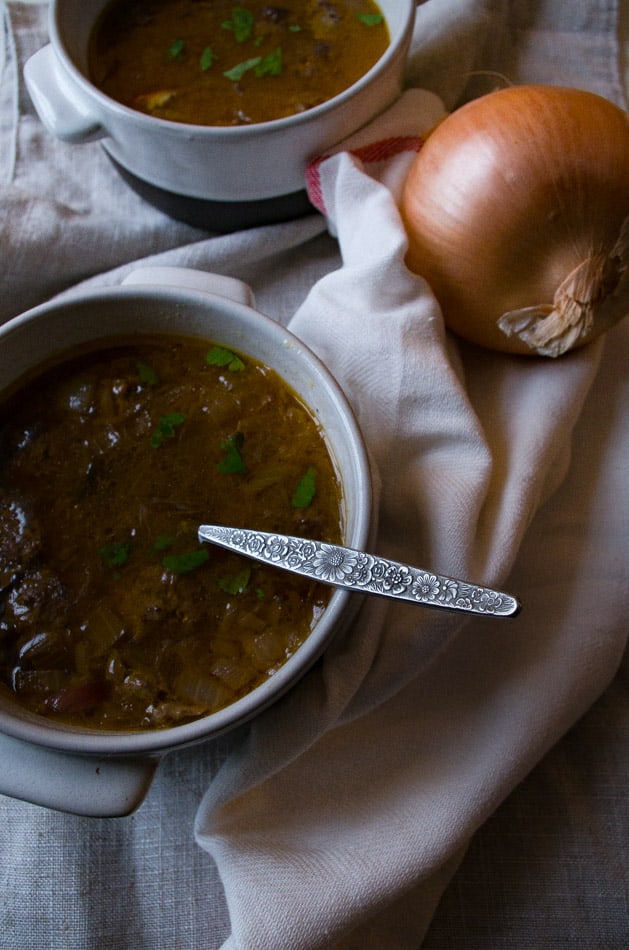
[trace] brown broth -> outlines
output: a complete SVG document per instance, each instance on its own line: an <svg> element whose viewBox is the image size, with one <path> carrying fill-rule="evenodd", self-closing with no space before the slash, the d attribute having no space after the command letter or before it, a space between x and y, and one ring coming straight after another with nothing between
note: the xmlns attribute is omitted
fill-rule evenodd
<svg viewBox="0 0 629 950"><path fill-rule="evenodd" d="M268 367L227 351L228 365L212 364L222 349L201 341L154 337L124 341L90 352L81 352L25 382L0 405L0 687L35 713L89 728L118 730L163 728L198 718L231 703L271 676L303 642L329 599L329 588L197 541L198 525L213 522L307 536L337 543L341 540L342 501L337 473L318 425L293 391ZM294 507L293 493L308 469L316 473L316 492L308 507Z"/></svg>
<svg viewBox="0 0 629 950"><path fill-rule="evenodd" d="M351 86L377 62L389 43L388 27L375 0L285 0L278 6L259 0L246 0L240 7L231 0L113 0L105 9L93 31L89 45L88 72L93 83L112 98L132 108L165 119L199 125L226 126L265 122L302 112L324 102Z"/></svg>

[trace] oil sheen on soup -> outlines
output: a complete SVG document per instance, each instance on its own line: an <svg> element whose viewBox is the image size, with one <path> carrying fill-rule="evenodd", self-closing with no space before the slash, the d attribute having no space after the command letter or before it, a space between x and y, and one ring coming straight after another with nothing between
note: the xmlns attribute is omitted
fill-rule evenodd
<svg viewBox="0 0 629 950"><path fill-rule="evenodd" d="M199 125L228 126L264 122L299 113L325 102L353 84L375 64L389 45L389 34L385 19L374 0L286 0L278 5L256 0L234 5L233 0L114 0L105 8L92 33L89 50L89 76L94 84L112 98L131 108L165 119Z"/></svg>
<svg viewBox="0 0 629 950"><path fill-rule="evenodd" d="M182 338L138 337L72 356L19 386L0 407L0 689L37 714L89 728L119 730L161 729L199 718L237 700L277 671L307 637L330 597L328 587L197 541L198 526L209 521L340 542L342 530L342 496L336 471L318 424L291 389L271 369L222 346Z"/></svg>

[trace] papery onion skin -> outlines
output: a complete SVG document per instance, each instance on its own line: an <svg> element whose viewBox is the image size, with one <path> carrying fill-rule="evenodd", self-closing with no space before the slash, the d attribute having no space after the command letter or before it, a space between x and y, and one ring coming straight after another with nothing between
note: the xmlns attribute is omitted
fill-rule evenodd
<svg viewBox="0 0 629 950"><path fill-rule="evenodd" d="M446 326L469 341L503 352L554 357L593 340L629 312L629 118L623 110L595 93L570 88L528 85L508 87L467 103L447 117L427 139L411 167L402 195L401 210L410 243L406 260L408 268L426 278L442 308Z"/></svg>

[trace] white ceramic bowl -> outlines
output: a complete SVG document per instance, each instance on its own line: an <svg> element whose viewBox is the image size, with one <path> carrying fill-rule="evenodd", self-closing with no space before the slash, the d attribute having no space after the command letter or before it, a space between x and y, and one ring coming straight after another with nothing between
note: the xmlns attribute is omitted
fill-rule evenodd
<svg viewBox="0 0 629 950"><path fill-rule="evenodd" d="M235 280L178 268L138 269L121 287L83 293L70 301L45 303L0 327L0 391L48 358L76 344L128 333L169 333L206 337L259 359L276 370L312 410L325 433L341 478L345 511L345 544L362 549L370 542L372 505L369 469L363 442L349 404L325 366L296 338L271 319L253 309L249 288ZM115 816L129 813L143 800L160 757L169 750L212 738L247 721L274 702L300 679L349 619L358 603L356 595L335 589L327 607L304 643L273 677L230 706L194 722L162 730L127 732L102 732L61 725L28 712L4 694L0 694L0 793L47 806L84 815Z"/></svg>
<svg viewBox="0 0 629 950"><path fill-rule="evenodd" d="M100 92L87 78L87 50L90 33L107 0L51 0L49 24L50 43L32 56L25 65L25 78L33 103L44 125L57 137L72 144L101 138L103 147L130 184L155 204L172 214L198 225L224 230L290 217L311 209L304 194L306 163L368 122L391 104L401 92L404 67L414 25L416 0L378 0L389 27L391 43L381 58L360 80L333 99L305 112L274 121L239 127L206 127L171 122L137 112L122 105Z"/></svg>

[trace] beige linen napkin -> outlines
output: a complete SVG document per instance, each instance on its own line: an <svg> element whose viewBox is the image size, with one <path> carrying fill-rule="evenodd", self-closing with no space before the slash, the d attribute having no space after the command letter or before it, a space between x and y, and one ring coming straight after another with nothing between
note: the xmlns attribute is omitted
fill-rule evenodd
<svg viewBox="0 0 629 950"><path fill-rule="evenodd" d="M464 619L442 612L370 599L346 636L339 637L302 684L254 723L241 748L228 759L208 790L197 817L196 840L215 857L225 889L233 929L225 950L412 947L423 927L417 909L428 918L440 889L472 833L612 678L624 645L618 602L592 607L587 586L575 579L569 533L554 523L547 503L568 472L573 431L600 362L602 342L557 361L509 357L473 349L449 338L429 287L404 267L406 241L397 206L401 184L424 132L443 114L443 105L429 93L412 89L382 118L310 167L309 191L340 243L342 267L318 280L290 325L330 366L355 406L373 461L379 507L377 552L437 571L494 585L507 585L523 598L523 614L513 621ZM399 912L404 895L424 882L410 931ZM604 588L603 566L591 565L592 575Z"/></svg>

